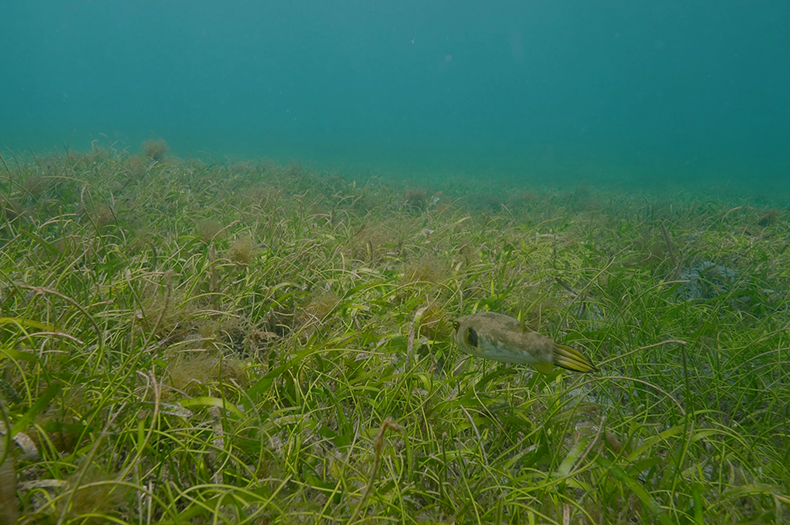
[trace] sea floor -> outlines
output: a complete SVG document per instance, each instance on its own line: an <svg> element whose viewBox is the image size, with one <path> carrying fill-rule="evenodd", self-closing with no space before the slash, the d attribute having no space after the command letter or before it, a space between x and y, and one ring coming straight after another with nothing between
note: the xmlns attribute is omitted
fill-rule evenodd
<svg viewBox="0 0 790 525"><path fill-rule="evenodd" d="M385 178L360 179L266 162L208 164L169 157L163 144L148 144L138 156L102 149L23 160L4 154L0 172L0 383L5 459L0 468L0 523L163 523L779 523L790 520L790 212L787 205L725 192L602 189L593 185L554 187L470 179L436 179L416 185ZM485 309L507 314L590 357L600 371L584 375L559 370L545 377L526 365L509 365L466 356L452 341L452 319Z"/></svg>

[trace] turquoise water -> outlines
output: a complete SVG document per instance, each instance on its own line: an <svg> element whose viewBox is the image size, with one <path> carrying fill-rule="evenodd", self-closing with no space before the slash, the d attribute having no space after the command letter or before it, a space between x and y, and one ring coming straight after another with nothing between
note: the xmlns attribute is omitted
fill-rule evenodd
<svg viewBox="0 0 790 525"><path fill-rule="evenodd" d="M463 173L471 176L599 181L608 180L650 185L664 181L748 182L753 187L772 188L790 176L790 1L771 1L497 1L301 1L291 2L117 1L5 1L0 7L3 29L0 33L0 146L16 151L50 151L63 146L87 149L92 139L137 151L142 140L164 137L178 156L293 159L320 166L359 167L411 176Z"/></svg>

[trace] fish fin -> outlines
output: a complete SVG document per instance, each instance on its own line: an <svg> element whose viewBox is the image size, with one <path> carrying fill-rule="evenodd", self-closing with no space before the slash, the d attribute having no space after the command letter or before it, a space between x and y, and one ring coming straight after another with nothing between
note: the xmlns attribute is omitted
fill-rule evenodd
<svg viewBox="0 0 790 525"><path fill-rule="evenodd" d="M566 369L583 373L597 371L597 368L593 365L591 361L578 350L574 348L556 343L554 343L554 364Z"/></svg>
<svg viewBox="0 0 790 525"><path fill-rule="evenodd" d="M554 369L554 365L550 363L539 362L537 363L531 363L536 370L542 374L546 375L550 375Z"/></svg>

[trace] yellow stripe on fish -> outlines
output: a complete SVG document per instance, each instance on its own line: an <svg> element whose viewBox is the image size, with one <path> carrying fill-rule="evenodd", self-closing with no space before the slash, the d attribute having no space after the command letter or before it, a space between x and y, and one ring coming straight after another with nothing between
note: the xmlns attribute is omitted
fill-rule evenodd
<svg viewBox="0 0 790 525"><path fill-rule="evenodd" d="M527 328L523 322L505 315L492 312L481 312L459 318L453 322L454 330L454 338L460 349L468 354L501 362L529 364L545 375L551 374L555 366L579 372L590 372L598 370L585 355L576 349L556 343L551 339Z"/></svg>

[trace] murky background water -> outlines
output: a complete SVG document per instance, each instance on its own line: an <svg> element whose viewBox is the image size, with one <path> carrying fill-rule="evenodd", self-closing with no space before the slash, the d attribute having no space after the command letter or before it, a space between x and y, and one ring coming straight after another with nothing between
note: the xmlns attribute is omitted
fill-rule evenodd
<svg viewBox="0 0 790 525"><path fill-rule="evenodd" d="M468 176L602 184L608 181L650 186L667 181L730 185L748 180L750 189L772 190L790 174L790 3L785 1L725 2L718 1L594 2L561 0L549 2L397 1L208 2L204 1L66 2L5 2L0 8L4 28L0 34L0 145L18 152L55 150L65 143L85 150L93 139L138 151L141 140L164 137L178 156L244 159L261 157L424 178L460 173Z"/></svg>

